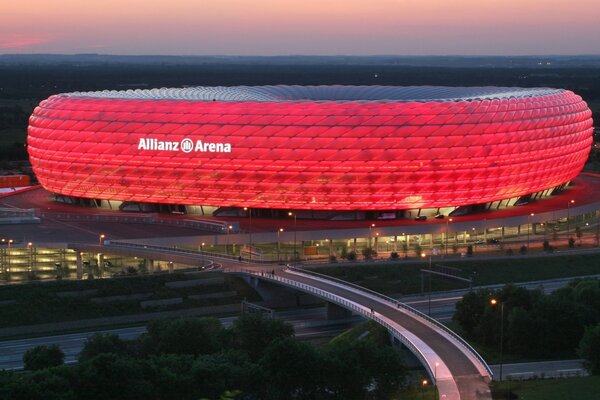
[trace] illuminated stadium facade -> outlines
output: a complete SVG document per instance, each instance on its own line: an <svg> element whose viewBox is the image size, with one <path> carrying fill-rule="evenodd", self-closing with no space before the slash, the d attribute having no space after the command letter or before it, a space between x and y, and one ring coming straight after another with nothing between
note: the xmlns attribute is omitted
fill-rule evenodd
<svg viewBox="0 0 600 400"><path fill-rule="evenodd" d="M309 212L370 210L380 212L415 209L445 210L449 212L461 206L501 203L550 194L563 187L581 172L592 144L592 115L582 98L569 91L550 88L329 86L268 86L260 87L214 87L74 93L55 95L39 104L30 119L28 145L31 163L42 187L62 197L138 203L198 205L214 210L251 209L305 210Z"/></svg>

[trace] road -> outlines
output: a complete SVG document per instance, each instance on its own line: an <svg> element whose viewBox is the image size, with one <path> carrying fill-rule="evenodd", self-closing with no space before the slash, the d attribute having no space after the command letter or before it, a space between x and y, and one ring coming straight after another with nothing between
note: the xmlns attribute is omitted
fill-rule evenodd
<svg viewBox="0 0 600 400"><path fill-rule="evenodd" d="M4 369L11 370L23 368L22 358L26 351L38 345L59 345L65 354L65 363L75 363L78 356L87 338L96 332L82 332L76 333L41 337L4 341L0 342L0 370ZM296 337L303 339L334 336L343 332L364 320L358 316L355 316L341 320L325 320L326 312L324 308L296 310L275 313L276 317L286 321L294 326ZM133 327L105 330L100 330L99 332L115 334L124 340L134 340L146 331L146 326ZM220 319L225 327L230 327L237 317L228 317Z"/></svg>
<svg viewBox="0 0 600 400"><path fill-rule="evenodd" d="M535 377L554 378L580 376L587 376L588 372L584 368L582 360L560 360L556 361L531 362L521 363L504 364L503 369L502 378L515 380L522 379L530 379ZM500 378L500 365L492 365L491 367L494 372L495 380Z"/></svg>

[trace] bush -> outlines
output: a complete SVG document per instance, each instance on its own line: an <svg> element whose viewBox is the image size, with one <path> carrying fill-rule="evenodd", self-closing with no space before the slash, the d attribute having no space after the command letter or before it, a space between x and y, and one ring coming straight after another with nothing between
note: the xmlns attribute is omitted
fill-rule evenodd
<svg viewBox="0 0 600 400"><path fill-rule="evenodd" d="M506 251L506 254L509 255L509 256L514 254L514 250L513 252L512 248L508 248Z"/></svg>
<svg viewBox="0 0 600 400"><path fill-rule="evenodd" d="M523 245L522 245L519 250L520 254L523 255L527 254L528 249L527 246Z"/></svg>
<svg viewBox="0 0 600 400"><path fill-rule="evenodd" d="M337 257L335 255L331 255L330 257L329 255L329 261L332 263L336 263L337 261Z"/></svg>
<svg viewBox="0 0 600 400"><path fill-rule="evenodd" d="M467 249L467 253L466 253L469 257L473 256L473 247L472 245L468 245Z"/></svg>
<svg viewBox="0 0 600 400"><path fill-rule="evenodd" d="M362 254L365 259L369 260L377 257L377 251L369 247L362 250Z"/></svg>
<svg viewBox="0 0 600 400"><path fill-rule="evenodd" d="M398 259L399 258L399 254L396 252L391 252L390 257L390 258L394 259Z"/></svg>
<svg viewBox="0 0 600 400"><path fill-rule="evenodd" d="M90 360L100 354L105 354L109 353L116 354L125 354L127 350L126 342L120 339L117 335L113 334L95 333L95 334L87 338L83 348L78 357L80 363Z"/></svg>
<svg viewBox="0 0 600 400"><path fill-rule="evenodd" d="M575 246L575 239L571 237L570 237L568 241L568 247L570 248L574 248Z"/></svg>
<svg viewBox="0 0 600 400"><path fill-rule="evenodd" d="M44 345L40 345L26 351L23 357L24 369L32 371L35 370L39 370L59 366L63 364L65 355L58 345L52 345L48 346Z"/></svg>
<svg viewBox="0 0 600 400"><path fill-rule="evenodd" d="M347 255L347 259L351 261L355 261L357 257L355 252L353 251L349 251Z"/></svg>
<svg viewBox="0 0 600 400"><path fill-rule="evenodd" d="M585 360L586 368L594 375L600 375L600 324L591 327L587 327L578 347L577 352L578 355Z"/></svg>
<svg viewBox="0 0 600 400"><path fill-rule="evenodd" d="M548 240L545 240L543 243L543 247L544 251L549 252L549 253L554 251L554 247L550 245Z"/></svg>

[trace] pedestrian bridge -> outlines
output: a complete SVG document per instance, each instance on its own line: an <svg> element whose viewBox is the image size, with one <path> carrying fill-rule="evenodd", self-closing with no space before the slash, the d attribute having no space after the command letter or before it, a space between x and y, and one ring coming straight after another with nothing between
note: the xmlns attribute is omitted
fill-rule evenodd
<svg viewBox="0 0 600 400"><path fill-rule="evenodd" d="M270 269L263 266L253 268L230 266L225 269L229 272L244 273L256 278L284 285L318 297L338 305L364 317L375 321L385 327L391 335L403 344L422 362L432 381L436 383L440 399L449 400L467 400L492 399L488 384L492 378L491 369L479 354L459 336L442 324L422 313L396 300L361 287L307 270L290 267L283 269Z"/></svg>

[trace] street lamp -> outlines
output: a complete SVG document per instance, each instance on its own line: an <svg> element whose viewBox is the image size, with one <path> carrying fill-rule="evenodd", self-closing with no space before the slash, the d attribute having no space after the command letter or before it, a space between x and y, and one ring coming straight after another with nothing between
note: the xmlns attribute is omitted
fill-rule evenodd
<svg viewBox="0 0 600 400"><path fill-rule="evenodd" d="M439 362L435 362L434 377L434 384L437 384L437 367L439 366Z"/></svg>
<svg viewBox="0 0 600 400"><path fill-rule="evenodd" d="M27 246L29 250L29 272L32 272L33 270L33 246L32 242L28 242Z"/></svg>
<svg viewBox="0 0 600 400"><path fill-rule="evenodd" d="M501 324L500 322L501 327L500 334L500 382L502 382L502 378L503 358L503 335L504 319L503 314L504 316L504 302L500 302L501 310ZM492 306L496 306L497 305L499 301L495 299L491 299L490 302Z"/></svg>
<svg viewBox="0 0 600 400"><path fill-rule="evenodd" d="M371 225L370 223L369 230L369 247L372 247L372 228L374 228L376 226L373 222Z"/></svg>
<svg viewBox="0 0 600 400"><path fill-rule="evenodd" d="M449 223L453 221L452 217L446 220L446 228L445 249L445 253L447 256L448 252L448 243L449 227Z"/></svg>
<svg viewBox="0 0 600 400"><path fill-rule="evenodd" d="M201 255L202 261L201 259L202 264L202 268L204 268L205 267L204 252L203 248L205 244L205 242L202 242L201 245Z"/></svg>
<svg viewBox="0 0 600 400"><path fill-rule="evenodd" d="M569 239L570 235L570 206L575 203L575 200L570 200L567 204L567 234L568 238L566 239Z"/></svg>
<svg viewBox="0 0 600 400"><path fill-rule="evenodd" d="M252 260L252 212L251 208L247 207L244 207L244 210L248 212L249 222L249 255L250 263Z"/></svg>
<svg viewBox="0 0 600 400"><path fill-rule="evenodd" d="M425 387L426 387L428 383L427 379L424 379L422 382L422 399L426 398L425 397Z"/></svg>
<svg viewBox="0 0 600 400"><path fill-rule="evenodd" d="M530 241L530 231L532 227L531 224L531 216L532 218L535 214L534 213L530 213L528 216L528 220L527 237L527 248L529 251Z"/></svg>
<svg viewBox="0 0 600 400"><path fill-rule="evenodd" d="M105 237L104 233L103 235L102 233L100 236L99 234L99 245L101 246L103 245L103 241Z"/></svg>
<svg viewBox="0 0 600 400"><path fill-rule="evenodd" d="M11 246L13 242L12 238L11 240L10 238L7 243L8 245L8 259L7 268L7 272L10 273L11 265Z"/></svg>
<svg viewBox="0 0 600 400"><path fill-rule="evenodd" d="M319 250L318 252L320 244L318 243L316 243L316 253L317 257L319 254Z"/></svg>
<svg viewBox="0 0 600 400"><path fill-rule="evenodd" d="M431 316L431 289L432 269L432 257L430 253L429 258L429 266L428 287L428 316ZM427 256L424 251L421 255L422 258L425 258Z"/></svg>
<svg viewBox="0 0 600 400"><path fill-rule="evenodd" d="M230 232L233 227L231 226L233 225L228 225L227 228L227 234L226 251L226 255L228 255L229 241Z"/></svg>
<svg viewBox="0 0 600 400"><path fill-rule="evenodd" d="M294 218L294 237L293 256L293 264L295 267L296 255L296 242L297 222L297 217L296 213L290 212L288 212L288 216L293 216Z"/></svg>
<svg viewBox="0 0 600 400"><path fill-rule="evenodd" d="M277 259L279 263L281 261L280 256L280 233L284 231L284 229L283 228L279 228L279 229L277 232Z"/></svg>

